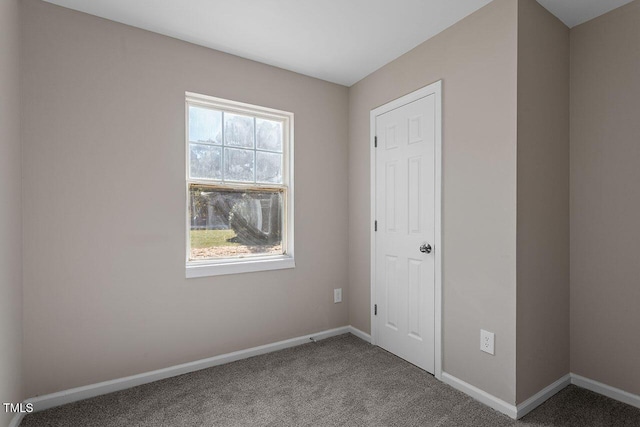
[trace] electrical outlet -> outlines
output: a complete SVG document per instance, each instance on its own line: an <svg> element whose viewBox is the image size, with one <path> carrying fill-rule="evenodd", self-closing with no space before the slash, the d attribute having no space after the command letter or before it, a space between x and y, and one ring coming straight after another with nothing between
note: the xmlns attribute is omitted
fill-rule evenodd
<svg viewBox="0 0 640 427"><path fill-rule="evenodd" d="M495 340L495 334L481 329L481 334L480 349L485 352L494 355L495 353L495 346L494 348Z"/></svg>
<svg viewBox="0 0 640 427"><path fill-rule="evenodd" d="M342 288L337 288L339 289L334 289L334 303L338 303L342 302Z"/></svg>

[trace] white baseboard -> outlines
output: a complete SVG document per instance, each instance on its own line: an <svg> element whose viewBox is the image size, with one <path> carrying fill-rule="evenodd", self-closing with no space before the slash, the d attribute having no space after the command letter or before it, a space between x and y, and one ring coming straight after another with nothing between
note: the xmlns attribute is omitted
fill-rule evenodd
<svg viewBox="0 0 640 427"><path fill-rule="evenodd" d="M17 413L12 419L8 426L9 427L19 427L19 426L23 419L26 414L22 413Z"/></svg>
<svg viewBox="0 0 640 427"><path fill-rule="evenodd" d="M134 387L156 381L220 365L247 358L309 343L311 339L320 340L351 332L355 335L367 336L362 332L348 326L337 328L273 343L234 352L196 361L135 375L71 389L27 399L25 403L33 403L35 412L101 395Z"/></svg>
<svg viewBox="0 0 640 427"><path fill-rule="evenodd" d="M514 419L519 419L536 408L558 392L570 384L570 375L568 374L548 386L517 406L511 404L488 393L443 371L442 376L442 380L456 389L470 396L493 409L506 415Z"/></svg>
<svg viewBox="0 0 640 427"><path fill-rule="evenodd" d="M268 353L309 343L311 339L320 340L343 334L350 333L367 342L371 342L371 336L351 325L337 328L226 354L144 373L40 396L25 400L25 403L33 403L35 412L62 405L164 379ZM519 419L543 403L570 383L635 407L640 408L640 396L604 384L575 374L567 374L522 403L516 406L508 403L443 371L442 376L443 382L472 397L484 404L514 419ZM16 414L8 427L18 427L25 414Z"/></svg>
<svg viewBox="0 0 640 427"><path fill-rule="evenodd" d="M478 388L459 379L443 371L442 376L442 381L456 389L472 397L482 403L514 419L518 417L516 405L512 405Z"/></svg>
<svg viewBox="0 0 640 427"><path fill-rule="evenodd" d="M635 407L640 408L640 395L636 395L608 385L598 382L576 374L571 373L571 383L577 386L594 392Z"/></svg>
<svg viewBox="0 0 640 427"><path fill-rule="evenodd" d="M570 384L578 386L621 402L635 407L640 408L640 396L607 385L572 373L564 376L548 386L517 406L512 405L480 389L457 378L443 371L442 377L442 381L488 406L514 419L520 419Z"/></svg>
<svg viewBox="0 0 640 427"><path fill-rule="evenodd" d="M543 389L528 399L516 406L516 417L518 420L539 406L554 395L566 387L571 383L571 374L567 374Z"/></svg>
<svg viewBox="0 0 640 427"><path fill-rule="evenodd" d="M348 331L355 336L369 343L371 343L371 336L360 330L352 326L348 326Z"/></svg>

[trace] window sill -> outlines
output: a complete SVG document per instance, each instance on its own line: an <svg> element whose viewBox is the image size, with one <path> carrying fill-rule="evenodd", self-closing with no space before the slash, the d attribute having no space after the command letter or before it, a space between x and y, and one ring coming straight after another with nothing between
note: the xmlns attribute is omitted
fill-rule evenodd
<svg viewBox="0 0 640 427"><path fill-rule="evenodd" d="M219 261L215 262L197 263L188 263L186 266L186 278L194 278L223 275L275 270L295 268L295 261L293 257L287 256L281 256L279 257L270 257Z"/></svg>

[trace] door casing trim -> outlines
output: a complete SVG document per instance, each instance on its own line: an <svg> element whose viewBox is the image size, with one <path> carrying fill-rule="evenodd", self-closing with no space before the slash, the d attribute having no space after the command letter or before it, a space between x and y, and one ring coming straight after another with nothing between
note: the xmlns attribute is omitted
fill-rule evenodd
<svg viewBox="0 0 640 427"><path fill-rule="evenodd" d="M434 336L434 374L437 379L442 380L442 260L443 256L442 233L442 79L429 85L394 100L375 109L370 112L370 196L371 202L370 213L371 217L370 230L370 267L371 287L370 292L371 340L372 344L377 345L377 330L375 321L374 304L376 276L375 271L376 234L374 227L376 204L375 192L376 188L376 149L374 145L376 133L376 117L390 111L430 95L436 95L435 107L435 233L434 249L435 261L435 279L434 312L435 322L434 327L435 331Z"/></svg>

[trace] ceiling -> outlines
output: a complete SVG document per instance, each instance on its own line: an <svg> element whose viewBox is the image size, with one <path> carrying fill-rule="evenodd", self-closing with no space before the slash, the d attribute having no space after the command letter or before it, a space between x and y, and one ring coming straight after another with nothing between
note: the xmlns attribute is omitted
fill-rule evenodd
<svg viewBox="0 0 640 427"><path fill-rule="evenodd" d="M536 0L565 23L570 28L585 22L630 2L634 0Z"/></svg>
<svg viewBox="0 0 640 427"><path fill-rule="evenodd" d="M343 85L349 86L487 4L492 0L214 0L44 0L55 4L257 61ZM627 0L537 0L544 6L571 27L631 1Z"/></svg>

